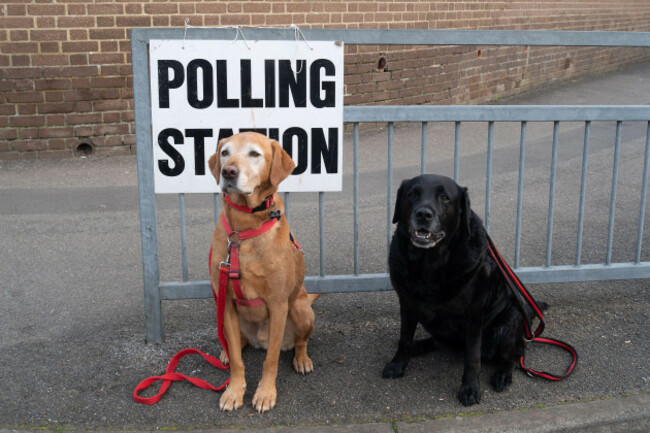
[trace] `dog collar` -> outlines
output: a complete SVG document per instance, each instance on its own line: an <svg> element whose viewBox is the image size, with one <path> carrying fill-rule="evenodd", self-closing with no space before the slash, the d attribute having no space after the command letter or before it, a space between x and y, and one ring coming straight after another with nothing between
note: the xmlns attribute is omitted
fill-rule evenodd
<svg viewBox="0 0 650 433"><path fill-rule="evenodd" d="M242 212L253 213L265 210L269 208L275 204L274 200L273 195L270 195L265 198L261 204L253 208L247 207L249 206L235 204L229 197L228 194L224 194L224 199L227 204L231 207Z"/></svg>

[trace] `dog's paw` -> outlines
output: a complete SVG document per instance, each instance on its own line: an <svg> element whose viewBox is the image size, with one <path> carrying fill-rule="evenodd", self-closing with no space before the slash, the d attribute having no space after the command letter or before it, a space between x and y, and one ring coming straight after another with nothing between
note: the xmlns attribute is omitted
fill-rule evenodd
<svg viewBox="0 0 650 433"><path fill-rule="evenodd" d="M404 375L405 368L405 364L401 362L390 362L385 366L383 370L382 377L385 378L393 379L401 377Z"/></svg>
<svg viewBox="0 0 650 433"><path fill-rule="evenodd" d="M222 395L220 400L219 407L221 411L229 411L236 410L243 406L243 398L245 390L245 385L239 386L234 386L232 385L228 386Z"/></svg>
<svg viewBox="0 0 650 433"><path fill-rule="evenodd" d="M496 371L492 377L492 384L494 388L497 392L501 392L508 388L512 383L512 373L508 372Z"/></svg>
<svg viewBox="0 0 650 433"><path fill-rule="evenodd" d="M219 359L223 364L224 365L228 365L229 363L229 359L227 354L225 350L222 350L220 354Z"/></svg>
<svg viewBox="0 0 650 433"><path fill-rule="evenodd" d="M307 374L313 371L313 363L311 359L305 354L300 356L296 355L293 360L293 365L296 372L303 374Z"/></svg>
<svg viewBox="0 0 650 433"><path fill-rule="evenodd" d="M253 406L256 411L260 414L272 409L276 403L277 392L275 386L276 385L264 385L260 383L253 398Z"/></svg>
<svg viewBox="0 0 650 433"><path fill-rule="evenodd" d="M465 406L469 406L480 403L480 393L478 385L462 385L460 390L458 394L458 401Z"/></svg>

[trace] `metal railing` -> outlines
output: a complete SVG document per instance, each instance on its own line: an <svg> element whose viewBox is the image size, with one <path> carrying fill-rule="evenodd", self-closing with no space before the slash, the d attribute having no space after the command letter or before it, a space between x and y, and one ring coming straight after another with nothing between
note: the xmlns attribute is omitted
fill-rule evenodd
<svg viewBox="0 0 650 433"><path fill-rule="evenodd" d="M393 156L394 122L420 123L422 130L420 167L423 173L426 169L427 133L429 122L454 122L454 179L458 180L460 160L460 133L463 122L486 122L488 126L486 155L485 198L484 222L489 231L491 220L492 168L494 145L493 139L495 122L520 122L520 129L514 267L525 283L542 283L650 277L650 262L642 261L642 243L650 149L650 106L514 106L349 106L344 108L344 121L353 124L353 222L351 230L354 243L352 273L343 275L327 275L325 271L324 192L318 193L319 217L319 273L305 278L307 291L324 293L387 290L391 288L387 272L361 274L359 267L359 123L379 122L388 124L386 244L388 248L392 234L391 218L393 205ZM182 29L135 29L131 32L141 228L143 273L147 342L162 342L161 300L211 297L210 281L189 281L185 213L185 194L179 194L182 276L182 281L161 282L158 255L158 237L153 175L149 74L147 60L149 39L234 39L234 29L193 29L189 31ZM616 32L482 31L444 30L337 30L306 29L302 31L308 40L342 40L347 44L384 45L500 45L628 47L650 47L650 33ZM546 239L546 251L544 265L535 267L520 267L522 203L527 126L530 122L553 122L553 137ZM557 163L558 131L561 122L584 122L584 130L580 195L575 262L561 265L551 265L552 240L555 204L555 180ZM605 258L603 263L581 263L588 155L592 122L617 122ZM635 261L615 263L611 260L622 124L628 121L647 122L643 170L641 182ZM295 37L294 30L253 28L244 30L249 39L289 40ZM219 200L214 194L214 221L219 213ZM286 212L290 212L290 194L285 192Z"/></svg>

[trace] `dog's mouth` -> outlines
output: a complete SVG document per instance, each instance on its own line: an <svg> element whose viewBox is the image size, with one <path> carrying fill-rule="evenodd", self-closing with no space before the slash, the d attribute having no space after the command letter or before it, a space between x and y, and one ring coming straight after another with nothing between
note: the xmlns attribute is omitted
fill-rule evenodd
<svg viewBox="0 0 650 433"><path fill-rule="evenodd" d="M225 193L232 193L232 192L241 194L246 195L250 195L254 191L249 191L243 190L238 187L237 182L236 180L224 180L224 181L221 185L222 191Z"/></svg>
<svg viewBox="0 0 650 433"><path fill-rule="evenodd" d="M441 231L434 233L428 230L424 229L418 229L411 232L411 241L414 246L420 248L424 248L426 249L435 247L445 236L445 232Z"/></svg>

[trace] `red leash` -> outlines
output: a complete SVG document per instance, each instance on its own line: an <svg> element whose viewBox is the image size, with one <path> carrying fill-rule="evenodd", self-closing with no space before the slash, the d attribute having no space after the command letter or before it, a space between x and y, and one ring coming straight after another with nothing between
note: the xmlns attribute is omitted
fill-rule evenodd
<svg viewBox="0 0 650 433"><path fill-rule="evenodd" d="M215 367L221 370L229 370L229 366L223 364L220 360L197 349L191 348L187 348L174 355L168 364L164 375L149 377L138 384L134 390L133 395L134 402L151 405L156 404L169 388L173 381L187 381L200 388L215 391L222 391L228 386L230 379L229 377L222 385L217 387L204 380L197 378L188 376L174 372L181 358L190 354L198 354ZM223 331L223 324L226 294L228 279L227 271L223 272L220 267L219 286L219 294L215 293L213 286L212 291L217 311L217 327L219 340L228 355L227 345ZM157 394L151 397L141 397L138 393L146 389L159 380L163 382ZM210 268L211 270L212 249L211 247L209 257ZM225 272L225 284L222 284L222 279Z"/></svg>
<svg viewBox="0 0 650 433"><path fill-rule="evenodd" d="M577 363L578 358L577 351L569 344L559 340L539 337L545 328L545 322L541 310L532 296L521 281L512 270L497 250L489 236L487 236L489 252L499 267L509 286L515 295L516 299L520 302L520 308L522 312L526 334L524 339L526 344L532 342L552 345L557 346L566 350L572 355L573 360L564 374L560 375L556 375L546 372L540 372L524 366L524 354L520 359L520 367L531 376L536 376L553 381L560 381L572 374ZM540 322L537 328L534 332L531 331L532 327L527 318L524 308L521 304L520 295L524 299L529 306L533 309L535 315L539 318Z"/></svg>
<svg viewBox="0 0 650 433"><path fill-rule="evenodd" d="M225 306L228 283L231 280L236 302L239 305L249 307L264 305L264 300L260 298L250 300L245 297L241 289L240 279L241 275L239 265L239 245L240 241L252 238L269 231L277 222L281 214L278 211L277 216L265 221L259 229L251 229L238 232L233 231L226 219L225 214L222 214L222 221L228 240L228 255L225 261L221 263L219 268L218 295L212 286L212 290L217 312L217 328L219 340L229 359L230 357L223 327L225 311ZM191 377L174 372L181 358L189 354L198 354L215 367L222 370L229 370L229 366L223 364L220 360L202 352L197 349L189 348L180 351L170 360L164 375L149 377L138 384L134 390L133 397L136 402L151 405L157 403L170 386L173 381L188 381L200 388L215 391L222 391L229 383L229 377L221 386L217 387L201 379ZM151 397L141 397L138 393L160 380L164 381L157 394ZM211 272L212 254L212 246L209 253L209 268ZM234 236L238 236L235 242L230 240ZM273 204L272 200L266 202Z"/></svg>

